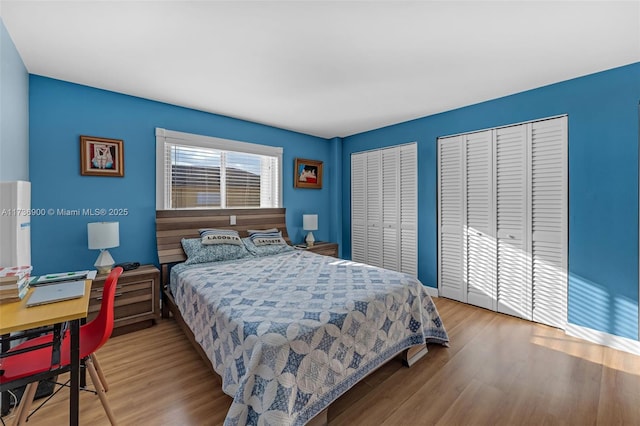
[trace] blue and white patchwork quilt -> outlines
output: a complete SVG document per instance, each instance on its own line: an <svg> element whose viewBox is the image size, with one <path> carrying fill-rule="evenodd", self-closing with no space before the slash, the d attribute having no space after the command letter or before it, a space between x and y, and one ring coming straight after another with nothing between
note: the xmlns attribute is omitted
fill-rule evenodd
<svg viewBox="0 0 640 426"><path fill-rule="evenodd" d="M174 266L171 273L171 290L182 315L222 379L222 389L234 399L224 423L228 425L301 425L308 421L368 374L407 347L428 342L447 344L448 337L434 304L422 285L417 279L405 274L303 251L293 251L276 255L213 263Z"/></svg>

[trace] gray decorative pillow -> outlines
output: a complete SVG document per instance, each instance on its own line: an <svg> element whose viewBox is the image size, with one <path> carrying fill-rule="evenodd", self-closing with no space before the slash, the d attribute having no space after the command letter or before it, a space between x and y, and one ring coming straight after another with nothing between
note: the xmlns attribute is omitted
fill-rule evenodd
<svg viewBox="0 0 640 426"><path fill-rule="evenodd" d="M201 242L205 245L226 244L241 245L243 244L239 235L237 231L233 230L219 229L200 229Z"/></svg>
<svg viewBox="0 0 640 426"><path fill-rule="evenodd" d="M251 256L244 244L242 245L225 244L203 245L200 238L192 239L181 239L182 246L188 258L184 263L189 264L205 263L246 258Z"/></svg>
<svg viewBox="0 0 640 426"><path fill-rule="evenodd" d="M255 244L251 239L251 237L247 237L242 239L248 251L253 255L259 257L282 253L295 250L293 247L285 243L284 245L280 244L270 245L265 245L259 246Z"/></svg>

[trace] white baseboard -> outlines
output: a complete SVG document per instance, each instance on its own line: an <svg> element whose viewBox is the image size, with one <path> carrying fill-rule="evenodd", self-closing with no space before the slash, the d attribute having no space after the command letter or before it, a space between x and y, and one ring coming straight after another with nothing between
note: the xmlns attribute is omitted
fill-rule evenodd
<svg viewBox="0 0 640 426"><path fill-rule="evenodd" d="M579 338L598 344L637 355L640 355L640 341L618 336L580 326L572 324L567 324L565 331L568 335Z"/></svg>
<svg viewBox="0 0 640 426"><path fill-rule="evenodd" d="M630 353L636 355L640 355L640 341L614 335L585 327L567 323L564 331L568 335L586 340L587 341ZM439 292L437 288L433 287L425 286L427 293L432 297L439 297Z"/></svg>
<svg viewBox="0 0 640 426"><path fill-rule="evenodd" d="M432 297L439 297L439 293L437 288L428 286L424 286L424 287L429 295Z"/></svg>

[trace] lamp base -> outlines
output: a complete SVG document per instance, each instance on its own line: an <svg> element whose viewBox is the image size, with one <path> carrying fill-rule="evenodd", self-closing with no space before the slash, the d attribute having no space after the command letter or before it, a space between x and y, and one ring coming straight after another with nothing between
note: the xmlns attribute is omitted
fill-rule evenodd
<svg viewBox="0 0 640 426"><path fill-rule="evenodd" d="M315 240L315 239L312 232L310 230L307 235L305 240L308 247L310 247L314 246Z"/></svg>
<svg viewBox="0 0 640 426"><path fill-rule="evenodd" d="M106 274L110 273L113 268L113 265L109 265L111 266L97 267L96 267L98 275L99 274Z"/></svg>
<svg viewBox="0 0 640 426"><path fill-rule="evenodd" d="M103 274L109 273L112 269L115 263L114 259L113 259L108 250L103 249L97 259L94 265L97 269L98 273Z"/></svg>

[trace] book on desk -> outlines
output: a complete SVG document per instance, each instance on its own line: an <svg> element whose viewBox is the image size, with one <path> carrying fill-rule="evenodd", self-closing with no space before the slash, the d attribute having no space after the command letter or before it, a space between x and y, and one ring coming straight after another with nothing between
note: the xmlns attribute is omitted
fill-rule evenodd
<svg viewBox="0 0 640 426"><path fill-rule="evenodd" d="M30 273L33 267L29 266L22 266L18 267L0 267L0 304L9 303L19 301L24 297L28 290L29 287Z"/></svg>
<svg viewBox="0 0 640 426"><path fill-rule="evenodd" d="M56 273L33 277L31 280L30 285L31 287L35 287L43 285L54 284L69 281L75 281L89 279L95 279L97 271L93 270L83 270L85 271L64 272L60 273Z"/></svg>

